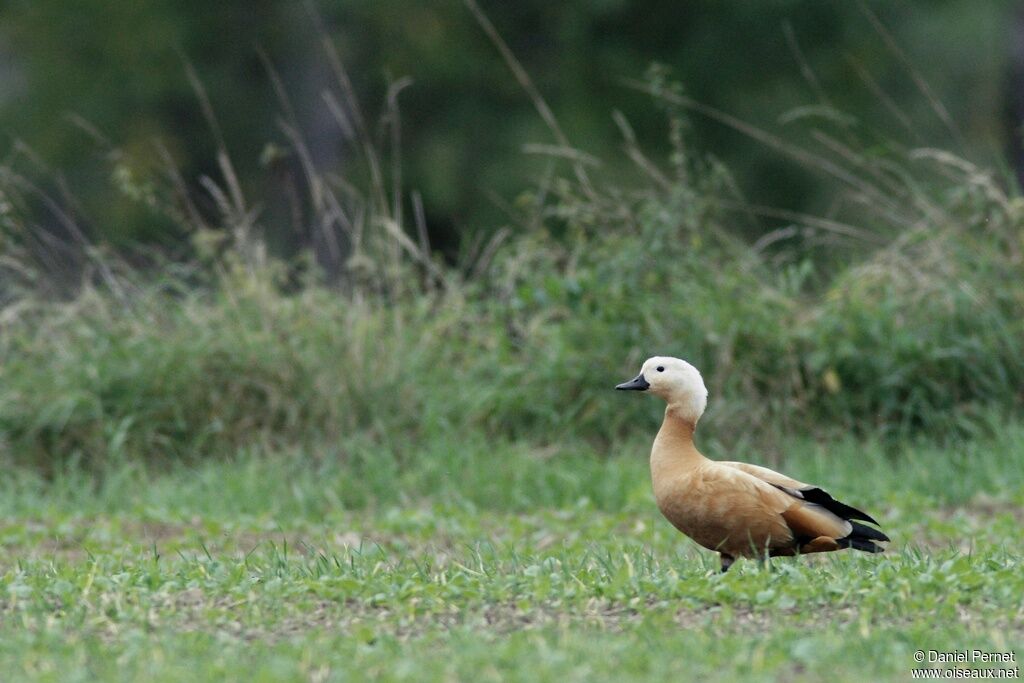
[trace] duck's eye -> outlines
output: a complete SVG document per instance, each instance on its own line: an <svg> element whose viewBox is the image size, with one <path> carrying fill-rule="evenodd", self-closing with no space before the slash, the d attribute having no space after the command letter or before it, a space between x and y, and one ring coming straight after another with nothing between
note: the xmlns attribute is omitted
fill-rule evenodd
<svg viewBox="0 0 1024 683"><path fill-rule="evenodd" d="M665 368L663 366L659 366L656 368L657 372L663 372Z"/></svg>

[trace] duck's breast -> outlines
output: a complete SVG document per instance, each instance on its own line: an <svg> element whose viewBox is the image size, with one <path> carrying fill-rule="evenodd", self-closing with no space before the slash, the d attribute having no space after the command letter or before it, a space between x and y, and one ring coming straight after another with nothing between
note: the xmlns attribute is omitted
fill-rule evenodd
<svg viewBox="0 0 1024 683"><path fill-rule="evenodd" d="M736 478L710 461L705 465L676 476L655 481L655 496L659 509L669 522L696 542L706 548L739 556L757 554L768 548L791 543L792 535L781 516L767 504L754 482L742 476Z"/></svg>

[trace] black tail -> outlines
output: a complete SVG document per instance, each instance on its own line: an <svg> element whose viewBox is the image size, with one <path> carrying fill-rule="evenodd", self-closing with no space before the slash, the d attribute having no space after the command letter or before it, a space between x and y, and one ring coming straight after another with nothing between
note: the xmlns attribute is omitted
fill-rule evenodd
<svg viewBox="0 0 1024 683"><path fill-rule="evenodd" d="M882 541L886 542L890 541L889 537L882 532L876 529L855 521L849 521L852 526L852 531L848 536L836 541L843 548L851 548L865 552L876 553L883 552L884 548L876 544L874 541Z"/></svg>

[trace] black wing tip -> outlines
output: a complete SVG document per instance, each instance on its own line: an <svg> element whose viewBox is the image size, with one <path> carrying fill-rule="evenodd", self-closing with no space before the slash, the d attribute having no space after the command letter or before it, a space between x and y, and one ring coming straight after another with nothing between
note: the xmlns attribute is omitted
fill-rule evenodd
<svg viewBox="0 0 1024 683"><path fill-rule="evenodd" d="M873 517L862 511L838 501L825 491L817 487L802 489L800 491L806 501L820 505L839 516L847 520L859 520L868 522L877 526L881 526Z"/></svg>
<svg viewBox="0 0 1024 683"><path fill-rule="evenodd" d="M851 516L847 519L854 520L859 520L867 522L880 527L880 523L876 521L873 517L861 511L852 508L850 508L856 512L856 516Z"/></svg>

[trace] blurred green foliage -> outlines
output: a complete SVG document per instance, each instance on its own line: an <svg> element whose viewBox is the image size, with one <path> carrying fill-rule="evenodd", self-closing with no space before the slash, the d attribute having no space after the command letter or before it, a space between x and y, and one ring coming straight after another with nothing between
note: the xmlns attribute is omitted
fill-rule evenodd
<svg viewBox="0 0 1024 683"><path fill-rule="evenodd" d="M113 0L97 0L73 5L45 1L5 3L0 12L0 46L9 65L9 96L0 100L5 149L16 140L24 140L47 166L67 176L76 198L84 203L84 216L95 220L94 236L122 243L137 240L172 240L181 234L161 235L170 225L151 212L125 202L111 202L109 169L95 158L114 144L141 173L153 173L158 139L191 180L213 170L217 143L187 76L187 65L193 64L213 103L226 142L251 181L263 142L272 135L275 107L274 94L257 50L258 46L284 60L304 47L290 21L295 12L274 0L217 3L159 0L126 3ZM74 123L77 116L109 142L97 145L91 134Z"/></svg>
<svg viewBox="0 0 1024 683"><path fill-rule="evenodd" d="M156 461L202 458L261 446L277 451L329 442L341 458L360 457L381 447L394 455L398 471L407 457L449 462L452 434L477 444L517 443L611 453L645 422L655 423L660 406L610 391L652 354L685 356L705 373L712 399L701 428L735 448L756 440L761 455L788 433L828 437L855 434L892 443L910 436L952 437L991 429L994 415L1020 413L1024 380L1024 294L1006 283L1024 280L1024 203L1003 193L989 173L948 154L929 159L885 157L854 180L867 195L876 178L888 180L886 198L907 208L879 247L859 239L831 243L848 261L842 267L785 250L753 249L729 228L734 213L721 208L732 186L720 166L689 156L654 174L673 181L624 187L558 179L533 231L510 238L476 261L470 275L432 265L386 230L365 276L342 291L324 286L313 271L301 286L289 281L287 264L257 258L259 247L242 242L203 263L180 265L149 274L109 263L113 279L61 303L26 292L0 310L5 326L0 341L0 455L46 469L69 459L94 466L128 457ZM366 225L380 229L392 218L370 215ZM819 229L825 239L843 224L823 224ZM923 182L936 172L945 182ZM907 163L906 177L892 171Z"/></svg>
<svg viewBox="0 0 1024 683"><path fill-rule="evenodd" d="M495 9L494 16L558 109L563 128L591 149L622 145L624 150L573 159L519 154L522 143L551 138L510 77L461 3L406 9L385 3L324 7L325 27L336 32L359 95L383 84L380 65L427 69L437 80L409 88L401 114L375 126L350 97L331 124L348 130L335 149L318 134L313 109L284 103L286 126L273 132L270 77L252 46L251 61L232 61L278 5L252 8L243 22L226 4L201 23L232 35L226 41L180 47L183 53L217 52L208 63L191 56L221 125L206 123L178 55L146 67L179 74L170 110L189 113L164 130L159 111L129 105L169 97L160 87L140 90L107 111L102 97L87 99L110 133L107 168L116 186L82 199L102 203L112 220L88 225L63 190L44 195L10 161L0 168L0 456L46 468L66 459L97 463L123 455L151 460L203 457L253 447L339 443L344 457L384 446L400 458L446 448L454 432L479 442L524 441L543 449L558 443L608 452L657 412L650 402L617 400L608 390L655 353L683 356L705 371L713 399L704 425L734 445L755 437L762 448L791 431L894 437L961 434L989 428L993 412L1018 413L1023 402L1021 291L1005 284L1022 280L1024 205L985 166L972 164L923 86L913 97L924 110L879 110L914 117L902 136L947 138L955 153L909 147L870 120L838 113L853 89L817 93L820 106L795 112L778 138L732 121L736 167L719 159L717 142L704 139L697 78L680 87L664 68L648 69L642 88L620 89L613 63L640 70L659 32L638 18L636 57L582 59L587 40L615 45L598 26L626 30L627 5L593 5L588 13L538 6L536 22L521 24L530 13ZM769 121L798 102L799 67L777 83L751 68L751 50L715 59L695 41L696 54L737 79L710 100L753 120L758 110ZM171 258L105 244L58 249L48 232L55 223L71 235L91 227L108 238L135 241L152 225L171 226L189 239ZM825 38L856 19L869 25L856 39L874 41L864 55L881 54L869 17L844 6L817 18L822 35L810 30L820 6L790 2L760 8L792 17L793 35ZM441 245L467 250L458 268L445 265L407 206L408 192L433 172L425 191L429 227L457 219L460 233ZM184 168L210 166L193 206L153 160L152 131L182 136L168 147ZM786 178L774 165L791 169L804 199L829 196L828 210L815 215L765 209L756 192L785 196ZM473 242L490 172L496 189L514 199L500 221L514 226ZM752 32L774 24L753 9L735 10L715 24L712 4L689 7L700 34L738 22ZM89 59L40 47L8 27L28 66L57 72ZM290 235L340 251L337 278L306 256L282 259ZM936 70L935 92L991 87L993 79L966 82L978 63ZM910 4L879 13L910 51L921 25ZM979 106L951 113L965 122L964 144L986 137L995 118ZM559 88L587 82L570 67L599 69L608 90L581 88L578 109ZM118 62L125 82L135 78L134 53L122 44L94 59ZM44 3L4 9L23 27L57 9ZM615 92L645 101L626 122L611 123ZM68 155L73 182L75 153L41 127L42 154ZM870 68L914 81L895 52ZM962 24L980 32L1004 5L992 4ZM350 87L329 62L324 79L338 98ZM930 6L928 17L956 16L964 5L953 1ZM274 199L291 192L294 215L274 216ZM22 96L36 103L33 87L57 91L57 82L27 80ZM446 170L422 161L441 152L457 162ZM298 176L274 167L283 159L308 164ZM64 270L71 285L55 298L51 281ZM285 37L300 20L282 15L276 29ZM771 180L742 187L758 164ZM560 25L567 35L548 43L533 40ZM64 126L56 104L37 115ZM276 71L287 91L298 83L283 66ZM392 62L422 41L420 59ZM564 27L586 18L596 23L579 34ZM914 88L884 83L887 91L910 98ZM306 121L315 129L300 138L288 129ZM845 51L823 41L816 49L832 57ZM212 135L206 152L185 142ZM457 210L462 191L475 199ZM236 20L251 33L230 33ZM656 129L658 145L642 139Z"/></svg>
<svg viewBox="0 0 1024 683"><path fill-rule="evenodd" d="M70 5L54 0L11 1L0 7L0 60L6 63L0 114L5 149L14 138L25 140L49 164L67 174L96 235L123 242L138 239L173 241L181 233L143 208L109 202L108 167L95 162L91 139L67 121L67 113L77 113L127 152L139 175L159 175L151 165L156 137L169 149L189 181L213 172L215 139L186 78L185 61L192 63L206 89L244 186L274 217L286 215L283 194L264 182L258 160L266 142L284 142L274 123L280 107L257 51L263 50L277 69L320 163L349 173L350 160L341 153L341 132L326 113L319 94L333 86L319 39L320 32L333 39L370 111L381 110L388 84L408 75L414 83L401 94L403 170L407 187L422 192L433 241L451 253L469 233L492 230L509 220L505 204L546 176L551 160L523 153L524 143L554 141L462 1L412 3L395 0L318 2L319 19L302 3L233 0L217 3L159 0L128 3L105 0ZM643 95L623 86L654 62L666 63L691 97L789 137L803 133L805 120L785 118L796 106L831 107L860 119L864 127L913 144L948 146L972 159L990 159L1009 143L1004 113L1014 3L943 0L867 3L896 45L922 73L960 131L954 133L940 120L903 61L856 3L783 0L768 3L670 2L664 0L557 3L532 1L485 4L484 9L544 93L573 144L602 158L622 144L610 112L621 109L646 147L664 148L664 121ZM702 147L723 158L753 202L809 210L828 208L822 176L808 174L724 127L697 117L691 124ZM274 242L285 245L295 236L282 219L266 222Z"/></svg>

